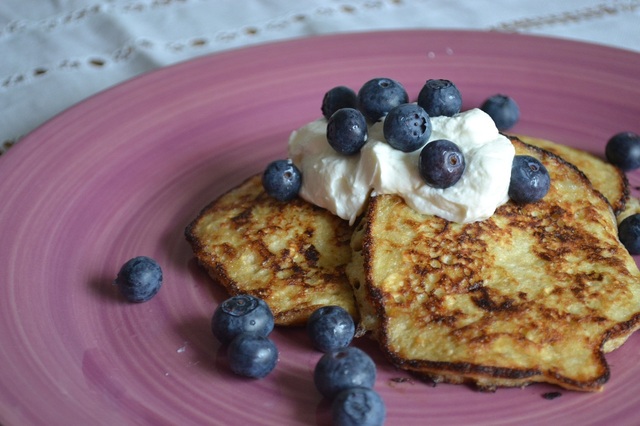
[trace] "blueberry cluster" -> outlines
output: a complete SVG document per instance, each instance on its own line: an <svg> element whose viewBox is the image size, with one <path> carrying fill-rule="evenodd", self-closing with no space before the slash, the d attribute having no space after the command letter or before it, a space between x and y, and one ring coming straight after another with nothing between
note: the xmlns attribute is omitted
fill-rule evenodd
<svg viewBox="0 0 640 426"><path fill-rule="evenodd" d="M605 150L605 155L608 161L624 172L640 169L640 135L630 131L625 131L614 134L607 142ZM636 255L640 254L640 214L633 214L624 219L619 225L618 229L619 239L632 255Z"/></svg>
<svg viewBox="0 0 640 426"><path fill-rule="evenodd" d="M463 175L466 165L464 154L453 140L438 140L427 143L432 131L431 116L453 116L462 110L462 96L454 82L443 79L428 79L422 87L415 103L410 103L408 94L402 84L390 78L375 78L366 82L357 93L347 86L335 86L325 93L321 108L322 114L327 120L326 140L334 150L346 156L358 154L367 141L369 125L384 118L383 133L386 142L395 149L408 153L421 149L417 168L425 183L435 188L444 189L455 185ZM535 202L545 196L551 183L546 168L537 160L531 157L516 159L513 164L508 195L517 203ZM302 183L301 171L289 160L278 160L269 164L263 174L262 182L266 192L277 200L286 201L296 198ZM504 94L495 94L484 101L481 107L493 120L499 130L511 128L519 121L520 111L514 99ZM640 166L640 141L638 143L637 162Z"/></svg>
<svg viewBox="0 0 640 426"><path fill-rule="evenodd" d="M382 398L373 389L376 377L376 367L374 362L363 350L349 346L355 334L355 324L350 314L344 309L338 306L325 306L314 311L307 322L307 333L313 346L324 354L318 362L314 370L314 384L321 394L332 401L331 407L334 426L354 425L363 426L383 425L386 411ZM211 330L217 340L228 346L227 355L230 369L238 375L251 378L264 378L276 367L279 355L276 345L268 337L274 327L274 317L268 305L261 299L248 295L236 295L225 300L216 308L211 319Z"/></svg>
<svg viewBox="0 0 640 426"><path fill-rule="evenodd" d="M429 79L419 93L417 103L409 103L409 96L401 83L389 78L375 78L366 82L357 93L344 86L338 86L331 89L324 95L322 107L323 114L327 120L327 141L337 152L347 155L357 154L368 140L368 125L384 119L383 132L385 139L390 146L403 152L412 152L427 146L432 129L430 116L452 116L460 112L462 100L459 90L451 81L440 79ZM437 188L446 188L456 183L464 170L464 159L460 150L452 141L447 141L445 159L439 156L427 161L421 161L417 166L426 183ZM449 154L451 148L455 153Z"/></svg>
<svg viewBox="0 0 640 426"><path fill-rule="evenodd" d="M353 320L347 311L338 306L326 306L318 309L311 315L307 323L307 333L314 347L324 353L314 368L314 383L319 392L331 402L331 408L333 424L337 426L375 426L383 424L386 414L386 410L383 400L373 388L376 377L376 367L374 361L363 351L357 347L349 346L355 334L355 326Z"/></svg>
<svg viewBox="0 0 640 426"><path fill-rule="evenodd" d="M268 337L274 327L274 317L268 305L261 299L248 295L237 295L226 300L217 307L211 319L211 328L214 336L222 343L228 345L227 355L230 369L238 375L251 378L262 378L268 375L275 367L278 361L279 353L275 343Z"/></svg>
<svg viewBox="0 0 640 426"><path fill-rule="evenodd" d="M459 113L462 107L462 95L453 82L443 79L428 79L419 92L416 103L410 103L407 93L401 84L389 78L376 78L365 83L357 94L352 90L343 86L334 87L325 94L322 107L323 115L328 119L327 140L336 151L348 155L358 153L367 141L367 123L373 123L384 117L383 132L385 139L390 146L404 152L412 152L422 148L417 167L425 183L435 188L443 189L453 186L463 175L466 165L464 156L457 144L448 140L437 140L427 144L432 130L430 117L441 116L452 116ZM541 190L549 180L544 167L540 165L534 173L522 169L519 161L514 169L518 177L512 180L513 191L519 202L533 202L547 193ZM511 128L520 119L519 107L511 97L499 93L486 99L481 108L492 118L500 130Z"/></svg>

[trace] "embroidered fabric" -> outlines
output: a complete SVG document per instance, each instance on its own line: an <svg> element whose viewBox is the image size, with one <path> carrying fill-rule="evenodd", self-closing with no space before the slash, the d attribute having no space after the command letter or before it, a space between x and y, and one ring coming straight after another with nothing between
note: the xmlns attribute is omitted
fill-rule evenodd
<svg viewBox="0 0 640 426"><path fill-rule="evenodd" d="M640 51L640 0L570 0L540 3L527 0L328 0L308 0L303 2L291 0L147 0L3 0L0 4L0 103L0 155L27 133L72 105L111 86L152 70L203 55L268 42L323 34L394 29L468 29L527 33L569 38Z"/></svg>

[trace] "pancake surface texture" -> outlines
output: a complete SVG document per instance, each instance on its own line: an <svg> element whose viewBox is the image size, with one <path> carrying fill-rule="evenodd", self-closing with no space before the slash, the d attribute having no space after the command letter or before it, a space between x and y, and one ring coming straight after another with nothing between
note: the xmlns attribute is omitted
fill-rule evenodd
<svg viewBox="0 0 640 426"><path fill-rule="evenodd" d="M490 219L468 224L460 224L416 213L396 195L382 195L372 198L366 214L352 236L353 257L347 271L358 302L361 318L360 327L371 332L390 361L398 367L432 378L435 382L470 383L481 389L492 390L500 386L513 387L546 381L571 390L599 391L610 376L604 353L617 348L640 324L640 274L634 260L618 240L615 217L607 201L576 168L549 152L513 140L517 154L533 155L545 165L551 175L551 190L541 201L523 205L510 202L500 207Z"/></svg>
<svg viewBox="0 0 640 426"><path fill-rule="evenodd" d="M248 293L265 300L274 313L276 325L295 325L304 324L311 313L322 305L341 305L357 319L357 313L353 293L345 274L345 268L351 257L350 241L351 229L346 222L325 210L298 199L288 202L280 202L264 193L260 175L256 175L222 196L205 208L185 230L185 234L199 262L208 272L211 277L225 287L230 294Z"/></svg>

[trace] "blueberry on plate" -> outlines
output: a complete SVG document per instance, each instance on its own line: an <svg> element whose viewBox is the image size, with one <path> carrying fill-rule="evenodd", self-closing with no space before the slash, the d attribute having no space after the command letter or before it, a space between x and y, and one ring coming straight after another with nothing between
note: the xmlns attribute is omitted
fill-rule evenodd
<svg viewBox="0 0 640 426"><path fill-rule="evenodd" d="M277 160L272 162L268 165L263 173L262 180L262 184L267 194L280 201L289 201L297 197L302 183L302 176L300 170L293 164L291 160Z"/></svg>
<svg viewBox="0 0 640 426"><path fill-rule="evenodd" d="M635 255L640 254L640 214L634 214L624 219L619 225L618 230L619 239L629 252L630 254Z"/></svg>
<svg viewBox="0 0 640 426"><path fill-rule="evenodd" d="M307 322L307 332L314 347L322 352L326 352L346 347L351 343L355 333L355 325L352 317L345 309L339 306L330 305L319 308L311 314Z"/></svg>
<svg viewBox="0 0 640 426"><path fill-rule="evenodd" d="M607 143L605 150L605 154L608 161L612 164L618 167L624 171L628 171L640 168L640 135L632 132L627 131L615 134Z"/></svg>
<svg viewBox="0 0 640 426"><path fill-rule="evenodd" d="M359 110L352 108L342 108L335 112L329 119L327 123L326 136L328 142L333 149L342 154L347 155L352 155L358 153L367 141L368 137L368 130L365 118Z"/></svg>
<svg viewBox="0 0 640 426"><path fill-rule="evenodd" d="M157 294L161 287L163 279L162 269L155 260L145 256L138 256L127 261L121 268L115 280L115 282L120 292L128 301L138 303L147 301Z"/></svg>
<svg viewBox="0 0 640 426"><path fill-rule="evenodd" d="M435 188L443 189L452 186L459 181L466 167L465 158L459 147L454 142L444 139L440 139L428 143L422 150L419 157L419 171L422 177L427 184Z"/></svg>
<svg viewBox="0 0 640 426"><path fill-rule="evenodd" d="M344 86L336 86L325 93L323 100L321 109L324 117L328 120L338 109L347 108L357 108L357 94L351 88Z"/></svg>
<svg viewBox="0 0 640 426"><path fill-rule="evenodd" d="M383 426L386 415L386 408L384 402L378 393L372 389L359 387L354 387L342 391L336 396L331 405L332 423L333 426Z"/></svg>
<svg viewBox="0 0 640 426"><path fill-rule="evenodd" d="M543 198L547 193L550 187L550 177L547 170L541 162L532 156L524 155L516 155L513 160L508 195L515 203L528 203L537 201Z"/></svg>
<svg viewBox="0 0 640 426"><path fill-rule="evenodd" d="M514 126L518 121L520 117L520 112L519 107L513 98L502 94L496 94L486 99L481 106L481 110L487 113L493 120L496 126L500 130L507 130Z"/></svg>
<svg viewBox="0 0 640 426"><path fill-rule="evenodd" d="M369 122L374 123L384 117L394 107L409 102L408 94L403 86L398 82L392 79L386 78L376 78L366 82L360 89L357 94L358 102L358 107Z"/></svg>
<svg viewBox="0 0 640 426"><path fill-rule="evenodd" d="M383 126L383 133L386 141L394 148L404 152L412 152L424 146L430 137L432 129L430 118L424 109L417 104L409 103L397 106L390 110L385 119Z"/></svg>
<svg viewBox="0 0 640 426"><path fill-rule="evenodd" d="M326 398L331 400L335 396L341 391L350 388L357 387L372 388L375 382L376 376L376 369L375 364L371 358L362 350L353 346L352 346L328 352L323 355L318 362L314 370L314 383L319 392Z"/></svg>
<svg viewBox="0 0 640 426"><path fill-rule="evenodd" d="M242 376L252 378L262 378L268 375L275 367L278 361L279 354L275 343L267 337L253 333L241 333L232 340L228 348L227 354L230 369L236 374Z"/></svg>
<svg viewBox="0 0 640 426"><path fill-rule="evenodd" d="M231 342L236 336L242 333L249 332L263 336L268 336L274 328L274 316L268 305L263 300L250 295L236 295L222 302L215 310L211 320L211 328L215 337L223 344Z"/></svg>
<svg viewBox="0 0 640 426"><path fill-rule="evenodd" d="M454 83L448 80L442 79L429 79L423 86L419 93L417 102L427 113L430 117L443 116L452 116L460 112L462 105L462 98L460 92Z"/></svg>

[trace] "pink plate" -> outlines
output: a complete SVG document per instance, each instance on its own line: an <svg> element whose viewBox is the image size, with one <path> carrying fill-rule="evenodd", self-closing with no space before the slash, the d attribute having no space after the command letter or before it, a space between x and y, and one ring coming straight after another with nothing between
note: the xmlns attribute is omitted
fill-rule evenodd
<svg viewBox="0 0 640 426"><path fill-rule="evenodd" d="M332 86L343 84L356 89L369 78L384 76L400 80L414 98L427 78L447 78L457 83L463 95L465 108L478 106L485 97L501 91L514 97L521 105L522 120L512 131L551 139L602 154L607 138L621 130L640 132L640 55L631 52L555 39L496 33L441 31L410 31L328 36L267 45L208 56L142 76L89 99L42 126L0 158L0 230L0 422L4 425L79 425L328 424L328 407L313 387L312 370L320 355L311 349L302 330L276 330L273 335L282 355L274 373L259 381L240 379L227 372L224 350L214 341L208 326L214 308L224 295L195 264L183 234L184 227L207 202L265 166L268 161L285 156L289 131L319 116L322 96ZM558 389L544 385L482 393L454 385L428 386L389 366L371 342L359 342L378 362L379 375L375 386L387 403L389 425L456 424L638 424L640 400L640 336L633 336L625 346L607 356L613 372L604 392L591 394L562 391L562 397L550 401L541 395ZM135 305L124 303L111 284L122 262L139 254L157 259L165 271L165 285L152 301ZM640 181L635 174L630 177L634 186Z"/></svg>

